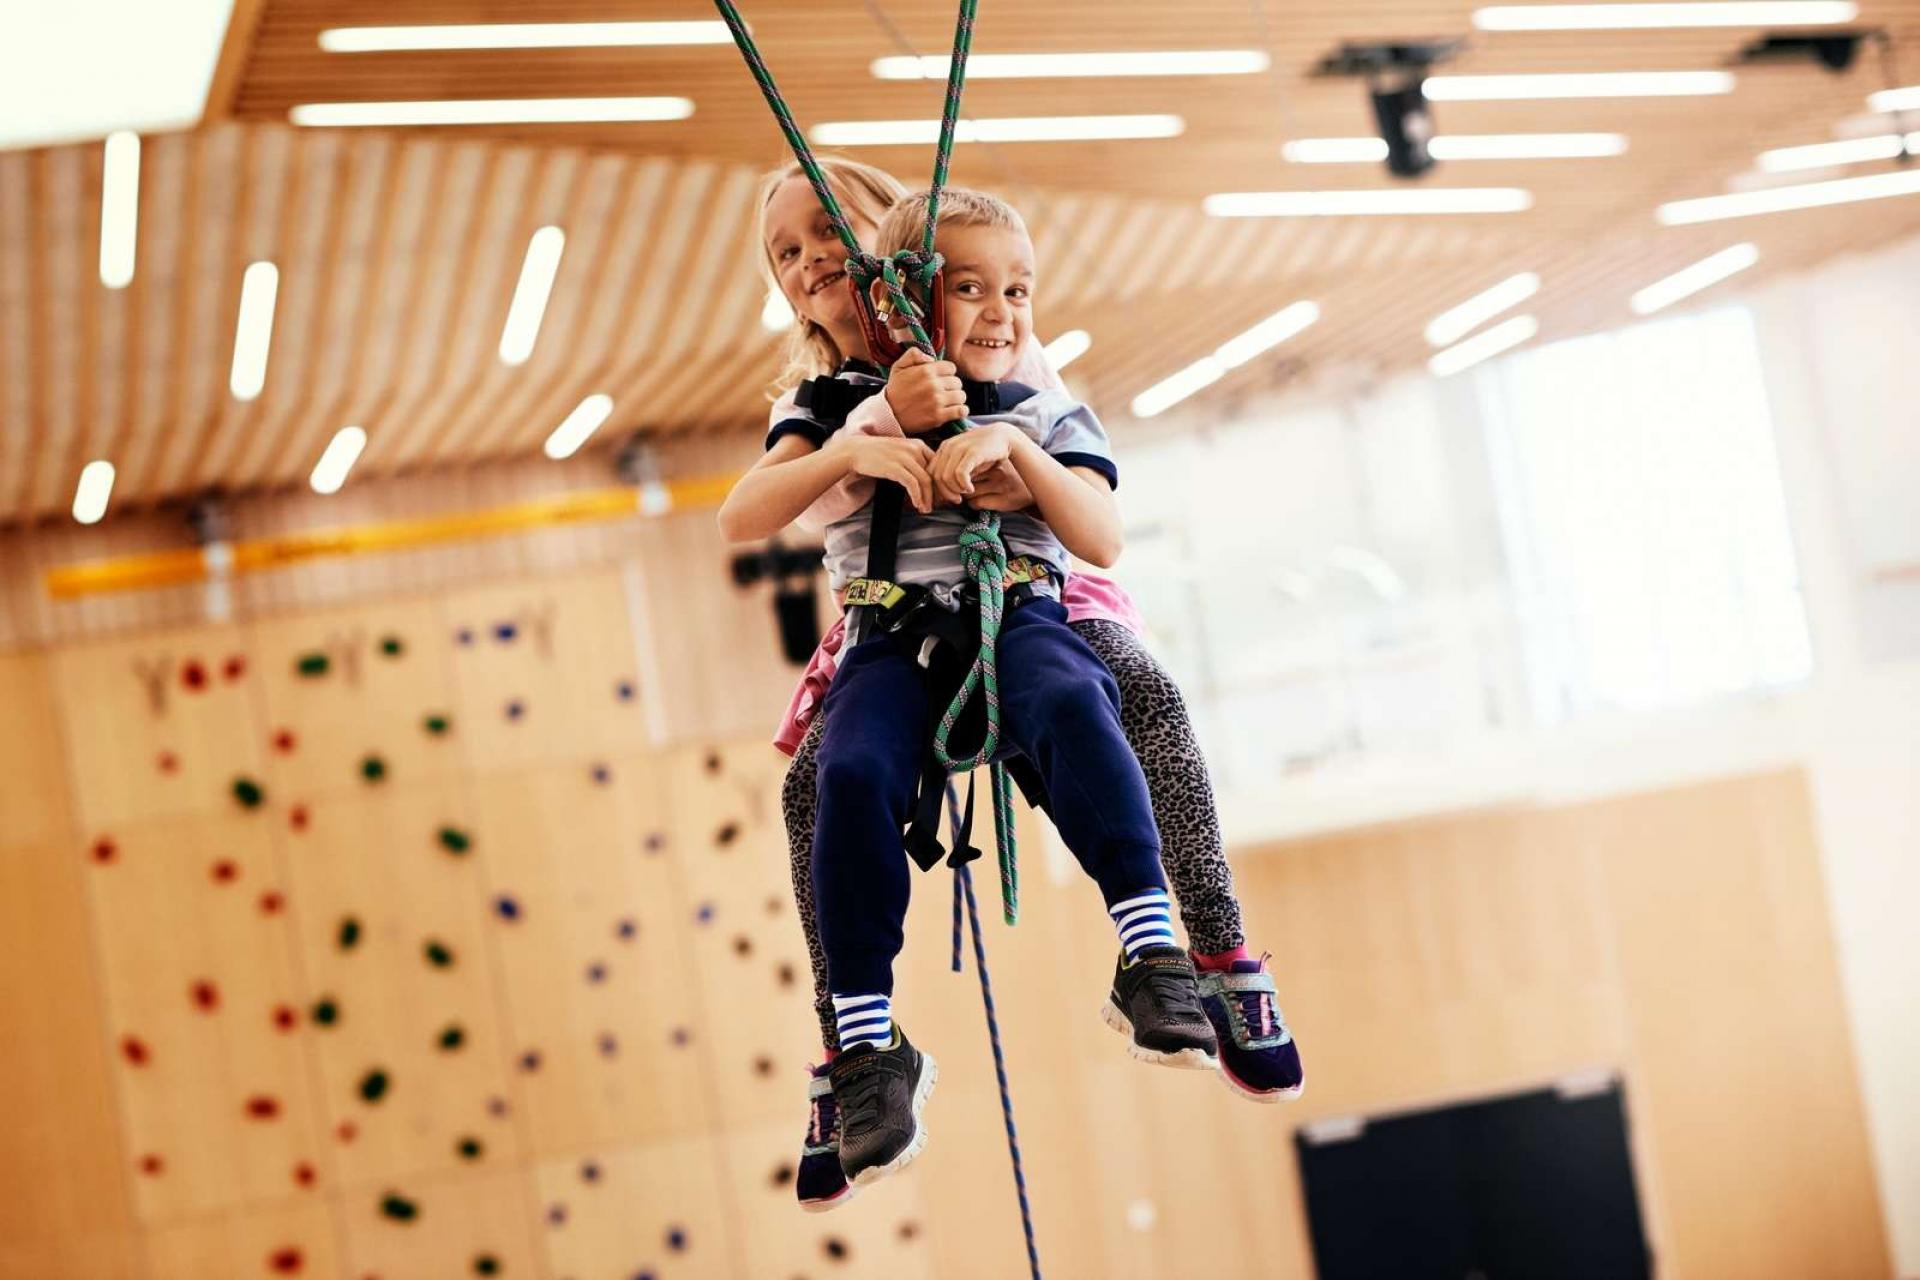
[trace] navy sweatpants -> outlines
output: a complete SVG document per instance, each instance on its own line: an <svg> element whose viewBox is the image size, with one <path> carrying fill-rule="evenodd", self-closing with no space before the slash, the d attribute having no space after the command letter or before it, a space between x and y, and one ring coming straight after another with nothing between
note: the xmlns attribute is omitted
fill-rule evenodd
<svg viewBox="0 0 1920 1280"><path fill-rule="evenodd" d="M811 868L831 991L846 993L892 993L892 961L901 950L911 871L902 842L928 741L931 703L913 642L881 635L845 651L822 708L826 726L818 754L818 810ZM1158 836L1142 771L1119 725L1119 691L1109 671L1065 624L1065 609L1053 600L1037 600L1011 612L1004 622L997 650L1003 749L1025 754L1045 781L1052 815L1064 841L1111 904L1149 889L1165 889Z"/></svg>

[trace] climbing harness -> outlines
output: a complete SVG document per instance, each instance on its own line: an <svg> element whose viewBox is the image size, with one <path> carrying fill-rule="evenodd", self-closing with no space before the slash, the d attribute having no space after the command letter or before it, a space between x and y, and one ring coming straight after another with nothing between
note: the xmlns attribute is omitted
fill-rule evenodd
<svg viewBox="0 0 1920 1280"><path fill-rule="evenodd" d="M972 799L970 789L966 815L961 814L949 775L990 763L1004 921L1012 925L1018 918L1018 878L1010 775L1003 764L994 760L1000 745L1000 704L996 660L998 635L1007 606L1009 563L996 512L974 512L960 539L963 560L978 598L978 645L933 738L955 838L954 970L960 970L960 916L962 901L968 910L1032 1279L1040 1280L1041 1271L968 861ZM847 254L846 274L873 358L890 367L901 351L871 308L871 283L882 281L893 317L905 324L916 347L939 359L946 343L939 257L934 248L939 199L948 175L978 0L959 0L957 21L921 248L883 258L862 249L733 0L714 1ZM883 600L890 594L905 491L890 481L877 486L866 574ZM978 749L960 756L952 750L954 735L976 691L984 704L984 731ZM855 624L872 605L850 610L847 645L856 640ZM929 300L924 313L908 292L909 281ZM971 419L962 419L957 429L968 430Z"/></svg>

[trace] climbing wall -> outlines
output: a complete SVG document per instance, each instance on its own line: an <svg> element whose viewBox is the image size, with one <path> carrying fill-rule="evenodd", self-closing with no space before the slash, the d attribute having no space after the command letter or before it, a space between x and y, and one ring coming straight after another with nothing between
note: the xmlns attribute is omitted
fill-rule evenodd
<svg viewBox="0 0 1920 1280"><path fill-rule="evenodd" d="M171 1280L310 1274L378 1280L473 1275L629 1280L714 1276L930 1275L919 1182L903 1176L828 1219L798 1213L791 1188L805 1115L805 1063L818 1053L810 977L791 892L778 800L783 760L762 743L655 747L628 593L616 573L595 574L80 646L51 661L99 975L99 1016L111 1049L126 1173L151 1275Z"/></svg>

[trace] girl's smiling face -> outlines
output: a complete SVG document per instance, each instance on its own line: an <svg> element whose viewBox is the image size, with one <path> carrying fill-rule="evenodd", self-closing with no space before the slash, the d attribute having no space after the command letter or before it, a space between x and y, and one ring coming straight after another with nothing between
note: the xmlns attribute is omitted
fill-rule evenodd
<svg viewBox="0 0 1920 1280"><path fill-rule="evenodd" d="M864 350L856 307L844 281L846 252L806 178L796 176L778 185L765 207L766 251L782 293L796 315L825 329L843 352ZM848 210L848 222L863 247L871 247L876 231L875 225Z"/></svg>
<svg viewBox="0 0 1920 1280"><path fill-rule="evenodd" d="M1034 275L1032 243L1019 229L981 225L942 226L937 233L937 248L944 260L947 354L965 378L988 382L1008 378L1031 334Z"/></svg>

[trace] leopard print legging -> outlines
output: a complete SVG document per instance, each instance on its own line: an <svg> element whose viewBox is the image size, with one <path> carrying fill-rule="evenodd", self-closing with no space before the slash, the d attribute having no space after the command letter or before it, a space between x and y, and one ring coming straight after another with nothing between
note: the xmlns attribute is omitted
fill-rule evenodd
<svg viewBox="0 0 1920 1280"><path fill-rule="evenodd" d="M1114 675L1121 694L1121 726L1143 768L1162 845L1163 864L1193 949L1205 953L1226 951L1244 944L1240 910L1224 851L1206 764L1177 684L1130 629L1107 620L1084 620L1069 624ZM838 1045L813 897L811 861L816 815L816 757L825 721L817 715L793 758L783 786L782 803L789 840L793 889L813 972L816 1011L826 1047Z"/></svg>

